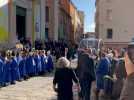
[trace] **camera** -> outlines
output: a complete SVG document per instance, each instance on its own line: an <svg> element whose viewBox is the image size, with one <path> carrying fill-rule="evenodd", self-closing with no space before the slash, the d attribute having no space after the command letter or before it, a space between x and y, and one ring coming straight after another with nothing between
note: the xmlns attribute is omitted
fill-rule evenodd
<svg viewBox="0 0 134 100"><path fill-rule="evenodd" d="M134 64L134 37L132 40L128 45L128 50L127 48L128 53L127 51L128 55L128 56L132 63Z"/></svg>

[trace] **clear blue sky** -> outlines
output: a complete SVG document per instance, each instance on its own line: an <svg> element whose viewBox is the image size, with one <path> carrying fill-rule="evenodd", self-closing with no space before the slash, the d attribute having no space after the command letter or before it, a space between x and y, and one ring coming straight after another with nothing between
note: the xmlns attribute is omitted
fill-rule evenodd
<svg viewBox="0 0 134 100"><path fill-rule="evenodd" d="M72 1L74 4L78 9L79 10L80 10L84 11L85 15L85 27L84 28L85 32L94 32L95 30L94 29L95 25L94 21L95 11L95 0L72 0Z"/></svg>

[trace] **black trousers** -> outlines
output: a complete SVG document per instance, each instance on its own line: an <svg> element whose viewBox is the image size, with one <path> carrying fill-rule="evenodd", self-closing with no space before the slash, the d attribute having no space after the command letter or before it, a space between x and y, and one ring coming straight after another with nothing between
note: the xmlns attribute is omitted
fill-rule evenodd
<svg viewBox="0 0 134 100"><path fill-rule="evenodd" d="M56 100L73 100L73 92L72 91L68 92L65 91L61 93L58 93L58 99Z"/></svg>

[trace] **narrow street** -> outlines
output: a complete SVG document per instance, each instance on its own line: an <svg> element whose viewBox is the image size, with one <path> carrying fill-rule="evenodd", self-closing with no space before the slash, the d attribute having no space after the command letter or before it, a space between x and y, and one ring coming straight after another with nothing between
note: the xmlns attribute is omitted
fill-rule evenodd
<svg viewBox="0 0 134 100"><path fill-rule="evenodd" d="M0 100L57 100L56 98L56 94L53 90L52 86L53 80L53 75L45 75L47 76L42 76L30 78L28 81L17 82L15 85L10 85L6 87L2 88L0 88ZM94 91L95 85L94 83L93 83L91 91L91 100L95 100L95 95L93 91ZM74 100L78 100L78 98L76 97L74 97ZM101 100L103 100L102 98Z"/></svg>
<svg viewBox="0 0 134 100"><path fill-rule="evenodd" d="M32 78L27 81L17 82L17 84L15 85L11 85L0 89L0 100L56 100L56 95L52 88L52 81L53 77L49 75L50 76L40 77L36 77Z"/></svg>

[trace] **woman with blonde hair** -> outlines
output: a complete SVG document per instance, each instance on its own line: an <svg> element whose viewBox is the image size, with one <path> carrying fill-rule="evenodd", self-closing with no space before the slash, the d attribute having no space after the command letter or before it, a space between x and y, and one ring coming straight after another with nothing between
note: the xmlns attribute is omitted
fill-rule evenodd
<svg viewBox="0 0 134 100"><path fill-rule="evenodd" d="M70 65L70 61L68 60L66 59L68 58L62 57L60 58L59 58L56 71L55 74L53 82L53 86L54 90L58 93L58 100L73 100L73 91L72 93L73 80L79 87L78 83L78 80L75 74L71 68Z"/></svg>

